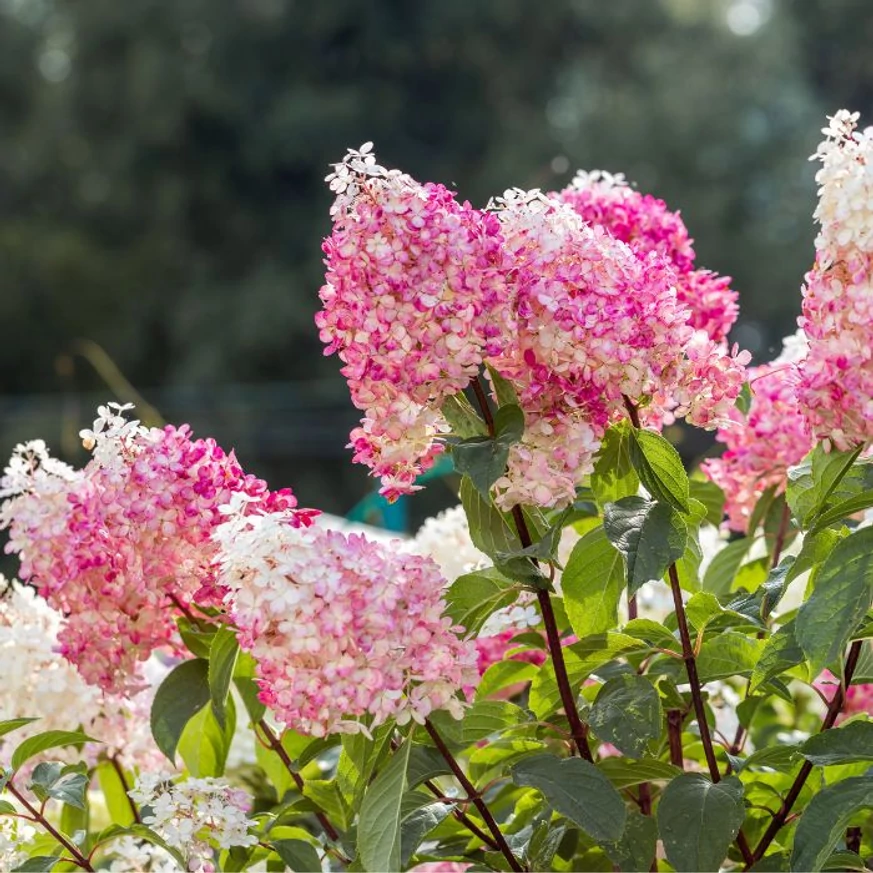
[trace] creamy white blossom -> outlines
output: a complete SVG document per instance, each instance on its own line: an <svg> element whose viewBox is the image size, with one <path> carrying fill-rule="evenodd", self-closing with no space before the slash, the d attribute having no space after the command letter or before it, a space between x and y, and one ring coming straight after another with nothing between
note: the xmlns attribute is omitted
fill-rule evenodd
<svg viewBox="0 0 873 873"><path fill-rule="evenodd" d="M257 844L258 838L247 831L257 823L245 814L251 801L245 791L235 788L221 778L191 778L174 783L172 774L166 773L140 774L129 796L141 807L149 807L150 813L143 817L143 822L161 836L167 844L179 850L187 860L189 870L198 870L201 866L210 862L216 848L227 849L236 846L246 847Z"/></svg>

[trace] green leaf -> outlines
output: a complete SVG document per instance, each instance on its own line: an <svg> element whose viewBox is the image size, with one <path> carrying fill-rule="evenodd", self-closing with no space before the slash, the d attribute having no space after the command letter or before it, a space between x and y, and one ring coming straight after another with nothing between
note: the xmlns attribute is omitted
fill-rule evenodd
<svg viewBox="0 0 873 873"><path fill-rule="evenodd" d="M502 445L509 446L521 440L525 427L525 421L522 409L516 404L501 404L494 415L495 429L495 440Z"/></svg>
<svg viewBox="0 0 873 873"><path fill-rule="evenodd" d="M495 481L505 473L510 447L487 437L474 437L452 445L452 457L456 471L460 474L465 475L484 499L490 499L490 490Z"/></svg>
<svg viewBox="0 0 873 873"><path fill-rule="evenodd" d="M626 808L621 796L606 777L592 764L580 758L560 759L548 753L521 760L512 770L513 780L517 785L533 787L540 791L553 809L573 822L588 835L597 841L617 841L625 830Z"/></svg>
<svg viewBox="0 0 873 873"><path fill-rule="evenodd" d="M619 655L630 651L646 649L646 645L633 637L618 633L607 633L589 636L572 645L563 647L563 654L571 688L578 690L582 682L596 669L609 662ZM552 660L550 658L542 667L532 682L528 702L530 708L538 718L544 719L562 706L561 696L556 682Z"/></svg>
<svg viewBox="0 0 873 873"><path fill-rule="evenodd" d="M498 774L504 774L507 767L524 758L547 751L545 743L539 740L518 738L504 738L490 742L484 746L474 748L469 754L470 776L473 780L481 780L493 769L498 768Z"/></svg>
<svg viewBox="0 0 873 873"><path fill-rule="evenodd" d="M233 681L239 693L252 724L256 724L264 715L266 711L266 706L259 700L259 684L253 679L245 677L235 677Z"/></svg>
<svg viewBox="0 0 873 873"><path fill-rule="evenodd" d="M865 617L873 598L873 528L864 528L838 542L818 572L814 592L800 608L795 623L796 639L811 662L813 671L817 672L840 656L853 631Z"/></svg>
<svg viewBox="0 0 873 873"><path fill-rule="evenodd" d="M486 436L474 436L453 445L452 454L455 468L457 472L468 477L476 489L486 500L490 500L490 490L495 481L505 473L510 447L521 439L524 431L524 414L516 404L500 406L494 417L495 434L493 439Z"/></svg>
<svg viewBox="0 0 873 873"><path fill-rule="evenodd" d="M685 513L690 511L689 501L690 493L689 479L676 448L660 435L651 431L633 429L630 433L631 438L629 448L632 461L642 483L651 496L657 501L670 504L679 511Z"/></svg>
<svg viewBox="0 0 873 873"><path fill-rule="evenodd" d="M1 737L11 732L39 720L36 718L17 718L3 721L0 721L0 737Z"/></svg>
<svg viewBox="0 0 873 873"><path fill-rule="evenodd" d="M735 402L736 407L744 416L748 414L753 398L751 387L749 382L744 382L740 392Z"/></svg>
<svg viewBox="0 0 873 873"><path fill-rule="evenodd" d="M853 721L843 726L831 729L812 736L800 747L801 754L813 764L823 766L873 760L873 722Z"/></svg>
<svg viewBox="0 0 873 873"><path fill-rule="evenodd" d="M796 640L794 632L796 624L792 621L784 625L767 640L752 674L750 682L750 692L753 692L765 682L774 677L802 663L805 659L805 655Z"/></svg>
<svg viewBox="0 0 873 873"><path fill-rule="evenodd" d="M536 665L528 662L510 659L498 662L490 666L482 676L476 692L477 700L483 699L509 686L517 683L530 681L537 673L539 669Z"/></svg>
<svg viewBox="0 0 873 873"><path fill-rule="evenodd" d="M392 724L384 724L372 731L372 739L361 733L342 735L342 750L337 766L337 781L341 789L353 808L357 809L375 770L380 767L383 759L389 751L391 738L394 728Z"/></svg>
<svg viewBox="0 0 873 873"><path fill-rule="evenodd" d="M655 818L632 809L628 814L625 830L619 841L610 843L606 842L601 844L615 865L625 871L647 871L651 869L657 846L658 830Z"/></svg>
<svg viewBox="0 0 873 873"><path fill-rule="evenodd" d="M14 868L14 873L45 873L45 871L51 871L60 860L57 856L34 856L27 859Z"/></svg>
<svg viewBox="0 0 873 873"><path fill-rule="evenodd" d="M450 769L441 754L431 746L415 745L410 752L407 771L408 789L413 789L430 779L443 775L451 773Z"/></svg>
<svg viewBox="0 0 873 873"><path fill-rule="evenodd" d="M401 868L405 869L422 840L444 820L451 814L452 806L440 802L436 803L431 795L420 792L408 792L404 797L402 808L401 835Z"/></svg>
<svg viewBox="0 0 873 873"><path fill-rule="evenodd" d="M729 777L716 784L702 774L685 773L675 778L665 789L658 808L657 820L667 859L676 871L718 871L726 857L729 846L739 831L745 816L742 783L735 777Z"/></svg>
<svg viewBox="0 0 873 873"><path fill-rule="evenodd" d="M208 679L208 661L201 659L193 659L177 665L165 678L157 690L152 706L150 721L152 734L159 749L171 762L175 764L175 752L185 726L206 704L211 702L211 694Z"/></svg>
<svg viewBox="0 0 873 873"><path fill-rule="evenodd" d="M196 778L219 777L223 775L228 754L236 726L236 717L235 708L232 698L228 698L226 704L226 718L223 726L218 721L211 701L190 719L184 727L178 741L178 751L191 775Z"/></svg>
<svg viewBox="0 0 873 873"><path fill-rule="evenodd" d="M515 389L510 381L506 379L490 364L486 364L489 379L493 388L493 392L497 402L498 407L506 405L518 404L518 398Z"/></svg>
<svg viewBox="0 0 873 873"><path fill-rule="evenodd" d="M805 529L827 509L848 499L865 490L862 469L857 472L861 475L848 475L862 447L849 452L825 451L823 444L818 444L799 465L789 468L786 496L792 512Z"/></svg>
<svg viewBox="0 0 873 873"><path fill-rule="evenodd" d="M579 638L595 634L603 633L616 627L618 623L618 606L624 583L624 566L621 554L609 541L602 526L585 534L574 546L562 576L562 589L567 615L573 630Z"/></svg>
<svg viewBox="0 0 873 873"><path fill-rule="evenodd" d="M679 775L682 771L677 767L667 762L652 759L632 760L616 757L608 757L598 762L597 766L616 788L622 789L634 786L643 782L650 782L670 780Z"/></svg>
<svg viewBox="0 0 873 873"><path fill-rule="evenodd" d="M399 870L401 858L401 805L403 796L408 788L407 771L413 744L410 736L371 784L364 797L361 807L358 828L358 850L365 870L374 873Z"/></svg>
<svg viewBox="0 0 873 873"><path fill-rule="evenodd" d="M604 436L591 477L591 488L599 505L603 507L608 503L614 502L624 497L637 495L639 487L639 478L631 460L630 452L631 432L630 424L623 420L611 426Z"/></svg>
<svg viewBox="0 0 873 873"><path fill-rule="evenodd" d="M323 866L317 851L311 843L298 839L281 839L274 841L270 844L288 868L296 873L321 873Z"/></svg>
<svg viewBox="0 0 873 873"><path fill-rule="evenodd" d="M96 841L102 844L126 836L131 836L161 848L169 854L177 863L182 871L187 869L187 865L179 850L169 844L161 837L147 826L142 824L135 824L128 826L111 825L98 834Z"/></svg>
<svg viewBox="0 0 873 873"><path fill-rule="evenodd" d="M519 593L518 585L505 577L493 567L459 576L451 585L445 594L446 614L452 619L453 623L462 627L470 634L477 634L490 616L496 611L515 602Z"/></svg>
<svg viewBox="0 0 873 873"><path fill-rule="evenodd" d="M639 497L627 497L608 505L604 511L604 530L611 543L621 552L626 562L629 595L634 595L642 585L649 581L661 578L671 564L681 558L685 551L687 533L685 523L676 511L666 504Z"/></svg>
<svg viewBox="0 0 873 873"><path fill-rule="evenodd" d="M697 500L704 505L706 512L705 518L712 526L719 527L724 517L725 494L719 486L708 480L691 478L690 483L690 497Z"/></svg>
<svg viewBox="0 0 873 873"><path fill-rule="evenodd" d="M215 634L210 651L208 673L208 679L211 697L212 710L221 728L225 727L225 711L230 687L240 650L239 644L235 633L229 626L222 626Z"/></svg>
<svg viewBox="0 0 873 873"><path fill-rule="evenodd" d="M487 428L484 421L477 414L468 400L463 394L458 393L447 397L442 404L441 411L451 427L452 434L463 439L480 436L487 436Z"/></svg>
<svg viewBox="0 0 873 873"><path fill-rule="evenodd" d="M608 680L601 688L594 702L589 718L590 726L600 739L611 743L624 754L633 757L639 757L645 750L650 740L658 739L661 734L662 711L659 694L651 683L645 677L632 674L624 674Z"/></svg>
<svg viewBox="0 0 873 873"><path fill-rule="evenodd" d="M548 822L541 822L535 829L526 849L525 854L528 864L528 870L549 870L553 868L553 859L567 833L567 828L565 824L561 823L553 825Z"/></svg>
<svg viewBox="0 0 873 873"><path fill-rule="evenodd" d="M702 582L702 589L718 596L726 594L732 590L734 579L753 541L751 537L743 537L728 544L715 555L707 569Z"/></svg>
<svg viewBox="0 0 873 873"><path fill-rule="evenodd" d="M482 497L468 477L464 476L460 484L459 495L468 520L471 539L479 550L492 557L499 552L512 552L522 547L517 535L504 516L487 500Z"/></svg>
<svg viewBox="0 0 873 873"><path fill-rule="evenodd" d="M741 674L751 674L758 662L764 642L737 632L725 632L704 641L697 659L697 668L701 684Z"/></svg>
<svg viewBox="0 0 873 873"><path fill-rule="evenodd" d="M123 826L129 826L135 822L130 800L127 795L125 785L115 767L111 761L101 761L96 768L96 773L103 796L110 816L113 823Z"/></svg>
<svg viewBox="0 0 873 873"><path fill-rule="evenodd" d="M507 701L477 700L465 714L464 718L459 722L462 742L467 745L477 742L510 726L514 726L526 720L525 711L518 706Z"/></svg>
<svg viewBox="0 0 873 873"><path fill-rule="evenodd" d="M810 529L810 534L819 533L834 523L843 521L847 517L863 511L873 506L873 491L869 490L840 502L817 517L815 522Z"/></svg>
<svg viewBox="0 0 873 873"><path fill-rule="evenodd" d="M841 840L854 815L861 810L873 807L873 776L866 775L843 780L825 788L813 797L801 816L796 828L790 869L800 871L821 871L831 853Z"/></svg>
<svg viewBox="0 0 873 873"><path fill-rule="evenodd" d="M86 794L90 779L88 775L81 773L71 773L63 776L49 789L49 795L53 798L83 811L86 807Z"/></svg>
<svg viewBox="0 0 873 873"><path fill-rule="evenodd" d="M18 770L24 762L49 749L82 744L86 742L101 742L81 732L75 732L56 730L37 734L23 741L14 751L11 760L11 766L13 770Z"/></svg>
<svg viewBox="0 0 873 873"><path fill-rule="evenodd" d="M771 569L767 578L761 585L750 594L746 594L735 598L727 604L727 609L750 617L758 621L764 622L768 619L784 594L796 559L791 555L783 558L777 567Z"/></svg>

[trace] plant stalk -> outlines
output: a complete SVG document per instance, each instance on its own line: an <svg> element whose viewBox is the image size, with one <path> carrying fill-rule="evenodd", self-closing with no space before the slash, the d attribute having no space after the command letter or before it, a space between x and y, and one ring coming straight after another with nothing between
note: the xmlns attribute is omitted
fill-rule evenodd
<svg viewBox="0 0 873 873"><path fill-rule="evenodd" d="M90 862L72 842L52 826L42 813L34 808L13 784L10 778L5 787L25 808L33 818L37 822L71 855L72 862L86 871L93 871L94 869Z"/></svg>
<svg viewBox="0 0 873 873"><path fill-rule="evenodd" d="M258 726L263 733L270 747L280 759L295 783L299 791L303 793L304 781L294 767L289 755L282 745L280 738L275 734L263 718L258 722ZM316 812L316 817L331 840L339 841L339 834L325 814L321 812Z"/></svg>
<svg viewBox="0 0 873 873"><path fill-rule="evenodd" d="M751 860L747 862L746 871L761 859L781 828L784 826L799 795L813 769L813 764L806 760L797 775L782 804L754 851ZM844 705L846 697L846 690L851 682L861 653L862 641L856 640L851 645L846 661L843 680L828 707L820 732L824 732L832 728Z"/></svg>
<svg viewBox="0 0 873 873"><path fill-rule="evenodd" d="M579 754L590 762L594 762L588 743L588 728L580 718L566 668L559 632L553 608L547 591L539 588L536 592L546 631L547 640L564 709L569 722L574 742ZM496 435L494 420L486 394L478 378L472 381L472 387L490 435L492 439ZM533 544L521 507L517 505L512 508L512 515L522 547L527 548Z"/></svg>
<svg viewBox="0 0 873 873"><path fill-rule="evenodd" d="M129 786L123 768L115 755L108 759L116 772L118 776L129 804L134 820L137 824L141 824L141 818L136 804L129 794Z"/></svg>
<svg viewBox="0 0 873 873"><path fill-rule="evenodd" d="M681 735L684 715L682 710L672 709L667 711L666 715L670 756L670 760L673 765L678 767L684 770L684 755Z"/></svg>
<svg viewBox="0 0 873 873"><path fill-rule="evenodd" d="M497 823L484 801L464 772L430 721L426 720L424 726L436 747L443 757L469 799L476 807L491 832L498 847L512 870L520 873L525 869L515 857Z"/></svg>
<svg viewBox="0 0 873 873"><path fill-rule="evenodd" d="M708 769L713 783L718 783L722 778L714 751L711 734L706 718L705 707L702 694L702 688L696 666L696 659L689 632L678 575L675 564L671 564L668 571L682 647L683 657L689 682L695 714L698 724ZM745 862L751 864L753 854L741 829L737 836L736 841Z"/></svg>

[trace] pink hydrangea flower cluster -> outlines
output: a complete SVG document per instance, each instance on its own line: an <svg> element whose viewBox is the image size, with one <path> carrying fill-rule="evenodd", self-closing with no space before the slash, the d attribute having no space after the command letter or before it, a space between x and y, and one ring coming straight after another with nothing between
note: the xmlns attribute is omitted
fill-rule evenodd
<svg viewBox="0 0 873 873"><path fill-rule="evenodd" d="M7 498L0 511L0 527L9 527L10 539L6 550L21 555L21 578L32 582L51 606L69 616L58 637L63 655L78 667L86 681L111 691L132 690L137 684L137 665L160 646L176 646L175 617L194 601L205 606L221 603L212 562L216 549L209 536L221 519L218 508L240 492L272 509L291 509L297 504L290 491L269 493L264 482L243 472L233 453L227 454L212 440L192 440L188 426L147 429L121 415L125 408L115 405L101 407L94 429L82 432L85 443L96 451L84 469L75 471L49 458L43 443L18 446L0 484L0 497Z"/></svg>
<svg viewBox="0 0 873 873"><path fill-rule="evenodd" d="M392 717L402 724L412 719L421 722L434 710L445 709L460 718L463 704L456 692L478 681L474 643L460 639L450 619L444 617L443 580L433 560L369 540L358 534L347 535L318 527L297 527L287 513L251 512L246 496L238 494L226 509L226 520L216 531L221 584L229 591L227 601L237 627L241 646L257 660L261 699L285 725L308 735L361 732Z"/></svg>
<svg viewBox="0 0 873 873"><path fill-rule="evenodd" d="M873 439L873 346L870 341L870 325L873 321L873 126L861 132L856 130L858 114L840 110L823 130L826 137L813 157L823 164L815 177L819 185L819 202L814 216L821 226L816 242L816 263L806 277L802 316L799 321L810 342L809 354L801 369L800 399L815 436L829 440L842 451Z"/></svg>
<svg viewBox="0 0 873 873"><path fill-rule="evenodd" d="M640 408L642 421L656 426L679 415L700 426L711 427L727 417L742 386L747 353L731 353L688 323L688 310L677 300L674 271L661 255L653 251L641 256L601 227L588 227L571 207L534 192L509 191L493 204L502 223L506 247L515 265L517 331L504 353L492 361L493 366L516 385L527 426L522 441L511 448L507 473L495 485L497 503L506 509L519 502L558 507L571 501L581 477L590 472L605 429L612 420L626 416L628 402Z"/></svg>
<svg viewBox="0 0 873 873"><path fill-rule="evenodd" d="M504 510L522 502L550 507L571 503L580 480L590 472L608 422L626 414L625 397L640 408L643 422L657 427L680 416L702 427L713 427L726 417L743 383L747 355L728 351L720 341L724 330L698 330L691 310L711 292L700 292L689 307L676 290L694 258L684 226L664 210L649 219L651 245L632 248L602 225L589 227L571 205L536 192L509 191L484 213L459 204L441 185L421 185L403 174L377 166L368 146L347 156L328 179L336 194L333 235L325 242L327 281L320 294L324 307L316 319L328 352L339 352L355 404L367 414L351 436L356 459L382 478L382 493L391 499L415 489L414 480L441 452L450 427L439 410L447 397L464 390L486 362L515 385L525 417L525 436L511 448L507 472L494 486L495 499ZM733 319L730 293L721 303L720 325Z"/></svg>
<svg viewBox="0 0 873 873"><path fill-rule="evenodd" d="M786 489L788 467L799 463L812 447L813 441L808 424L798 403L797 390L799 379L798 361L805 355L806 345L801 335L800 343L795 336L787 339L784 353L773 362L750 370L749 380L752 397L747 416L734 408L732 423L720 428L716 438L727 447L722 456L707 461L701 466L704 473L725 492L725 506L729 528L745 533L756 503L766 489L775 485L779 494Z"/></svg>
<svg viewBox="0 0 873 873"><path fill-rule="evenodd" d="M383 492L390 497L412 490L416 475L431 464L443 447L434 438L447 430L438 409L446 397L463 390L476 375L485 357L497 353L504 342L509 296L496 217L458 201L444 185L418 183L409 176L377 166L369 143L357 151L351 151L327 179L338 196L332 211L335 227L323 246L328 274L320 293L324 308L315 318L328 354L339 354L355 406L366 412L361 427L352 433L355 460L366 464L383 479ZM494 319L497 310L504 312L504 320Z"/></svg>
<svg viewBox="0 0 873 873"><path fill-rule="evenodd" d="M716 343L724 340L738 316L737 292L731 289L731 280L704 269L696 269L693 242L679 213L670 211L663 201L649 194L643 194L630 187L622 174L612 174L602 171L579 171L573 181L567 188L553 196L570 205L589 225L604 227L614 237L628 244L637 254L644 256L654 250L672 266L676 276L676 293L679 303L688 308L691 327L705 331Z"/></svg>

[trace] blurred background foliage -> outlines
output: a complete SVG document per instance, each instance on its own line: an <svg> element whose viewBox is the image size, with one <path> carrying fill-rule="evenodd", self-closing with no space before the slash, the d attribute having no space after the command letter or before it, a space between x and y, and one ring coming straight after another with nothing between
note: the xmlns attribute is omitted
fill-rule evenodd
<svg viewBox="0 0 873 873"><path fill-rule="evenodd" d="M170 421L191 421L197 432L236 448L245 468L294 487L303 502L343 513L371 488L343 449L355 418L334 358L323 359L313 321L322 274L320 241L329 230L326 166L363 141L374 139L381 163L454 186L477 206L509 186L558 188L580 167L619 171L680 210L696 242L699 264L735 277L743 311L732 337L765 361L793 327L800 305L799 286L813 254L814 167L807 162L827 113L845 105L873 124L873 4L865 0L450 0L422 4L405 0L0 0L0 423L0 456L18 440L40 435L67 459L82 462L74 434L92 418L93 404L109 396L101 348L145 398Z"/></svg>

